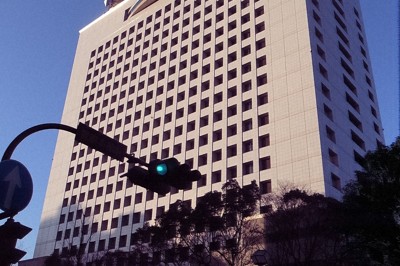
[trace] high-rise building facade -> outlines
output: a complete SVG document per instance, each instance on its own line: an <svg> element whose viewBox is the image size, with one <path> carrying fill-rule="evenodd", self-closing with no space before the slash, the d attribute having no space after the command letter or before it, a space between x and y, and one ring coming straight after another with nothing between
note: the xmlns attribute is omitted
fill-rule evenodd
<svg viewBox="0 0 400 266"><path fill-rule="evenodd" d="M353 177L359 161L366 151L375 149L383 139L378 107L360 8L358 1L330 0L145 0L139 1L125 0L81 30L62 120L63 124L74 126L82 122L127 145L130 153L148 162L154 159L174 157L200 171L204 176L188 190L174 190L162 197L119 177L128 170L128 164L114 160L82 144L74 142L74 136L60 131L55 152L34 257L40 257L85 242L88 255L109 250L129 250L132 233L144 223L152 221L178 199L194 206L197 198L212 190L220 190L227 179L235 178L243 187L256 180L263 194L278 190L280 186L294 185L340 199L342 187Z"/></svg>

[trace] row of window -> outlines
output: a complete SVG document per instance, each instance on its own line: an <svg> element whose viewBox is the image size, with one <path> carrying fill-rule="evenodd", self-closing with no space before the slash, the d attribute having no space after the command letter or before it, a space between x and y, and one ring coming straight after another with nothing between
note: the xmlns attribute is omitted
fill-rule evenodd
<svg viewBox="0 0 400 266"><path fill-rule="evenodd" d="M129 36L131 37L126 43L122 43L117 47L113 48L111 52L111 56L116 55L118 50L121 51L128 46L132 46L134 39L138 45L134 49L134 54L138 54L142 50L151 47L160 40L174 35L174 33L180 32L181 40L186 40L189 36L189 31L192 31L193 35L201 32L200 25L191 26L193 22L191 23L189 18L183 19L179 19L179 10L175 15L173 19L174 22L181 22L181 27L179 27L179 23L172 26L167 26L171 19L171 16L165 15L163 26L164 30L160 36L153 32L152 44L149 40L141 41L143 36L143 31L139 31L143 26L143 21L140 21L129 29ZM243 25L250 21L250 17L253 16L256 18L264 14L264 7L262 6L254 9L254 14L248 13L243 14L240 21ZM203 30L216 24L224 19L223 9L216 16L216 20L212 22L212 19L204 19L203 26ZM152 28L155 32L160 29L161 29L160 22L151 22L151 17L146 19L148 28L144 31L145 35L150 35ZM105 51L101 45L97 50L97 53L104 52L103 59L108 59L110 54L106 49L111 47L111 40L105 44ZM220 27L215 29L215 38L224 35L224 27ZM228 16L234 15L236 12L236 6L234 5L228 9ZM232 30L236 28L236 20L229 22L228 30ZM207 33L203 38L205 43L211 41L211 33ZM174 37L169 44L172 46L178 44L178 37ZM201 13L200 11L193 14L193 19L196 20L201 18ZM255 27L256 32L261 31L266 27L261 24ZM161 51L166 51L169 43L165 43L161 45ZM128 36L126 31L120 35L121 41ZM113 44L117 44L119 39L117 35L113 40ZM92 59L96 57L96 50L93 50L91 54ZM96 64L100 64L101 58L98 54L96 61ZM249 34L245 31L241 36L248 36ZM122 56L118 57L118 62L122 62ZM93 60L89 66L91 69L94 65ZM134 35L136 25L138 34ZM151 53L154 56L157 52L153 50ZM193 43L198 42L198 40L192 40ZM161 16L160 11L155 13ZM182 30L187 27L187 31Z"/></svg>
<svg viewBox="0 0 400 266"><path fill-rule="evenodd" d="M188 1L189 5L194 5L193 17L178 19L188 9L184 12L175 9L168 18L166 9L162 18L162 11L134 24L131 28L92 52L85 86L80 119L88 121L93 125L102 123L99 130L106 133L131 124L131 128L114 137L119 140L128 140L132 134L137 137L130 146L130 153L146 148L175 136L180 136L196 129L221 120L225 117L233 117L268 103L268 94L262 91L244 96L240 104L231 104L224 110L219 110L169 130L141 140L142 133L179 119L207 108L213 108L220 102L238 95L238 89L235 85L221 91L217 88L213 96L200 99L174 111L162 112L168 107L172 107L178 103L222 84L234 83L242 76L241 92L257 91L259 87L267 83L267 76L264 71L257 71L257 76L249 77L249 73L267 65L265 38L258 36L249 42L250 32L262 33L265 29L265 24L256 22L253 29L249 29L249 21L264 14L264 7L244 10L241 17L230 21L227 29L217 24L239 10L239 4L245 9L250 5L248 1L241 1L225 10L223 1L208 2L216 5L219 12L212 19L206 14L202 22L191 27L189 21L203 18L197 7L201 1ZM99 217L104 213L152 200L155 195L148 191L98 204L86 201L109 194L113 194L133 184L121 181L85 191L84 186L126 171L124 166L114 167L80 178L76 174L109 161L106 157L96 157L90 162L80 163L79 159L93 151L80 149L80 145L76 144L72 155L64 202L59 224L69 227L65 230L60 230L57 235L57 240L78 236L81 232L86 235L94 232L138 224L150 220L164 212L165 206L161 206L154 210L149 209L115 218L95 222L91 225L83 223L83 227L69 228L73 221L93 216ZM203 146L222 139L269 123L269 115L265 112L250 119L245 119L242 124L229 125L226 129L217 129L213 132L175 145L147 155L150 159L171 157L184 151L194 149L196 145ZM218 150L200 155L198 165L204 165L221 160L224 153L230 158L241 152L245 153L256 149L252 140L246 140L241 144L231 145L224 150ZM264 156L257 162L244 162L239 173L240 166L232 166L227 169L226 178L235 178L253 173L255 167L262 171L271 168L271 160L269 156ZM97 240L89 243L89 251L111 249L116 245L117 238L109 238L107 248L105 240ZM204 175L197 183L198 187L206 186L208 181L213 184L222 182L222 170L215 170L207 179ZM153 116L156 111L161 115L135 127L133 122L147 116ZM260 136L258 148L269 146L269 134ZM264 181L259 184L263 194L271 192L271 182ZM220 74L208 80L203 78L201 85L191 84L196 78L209 76L216 71ZM88 205L85 210L71 211L70 206L85 201ZM235 34L224 42L221 37L236 29L244 29L240 34ZM170 91L185 85L185 90L177 90L177 94L165 96L164 100L158 100ZM185 44L191 35L195 36L204 28L204 35ZM126 246L127 236L120 236L119 247ZM215 64L208 63L206 58L212 57L216 53ZM147 106L148 100L156 98L156 103ZM189 67L199 63L203 64L198 67L189 71ZM186 163L193 166L193 159L187 159ZM238 61L243 62L241 69L236 66ZM228 68L226 73L221 74L224 65ZM224 55L228 48L236 50ZM216 46L209 47L215 38ZM246 40L242 48L239 40ZM257 52L257 59L249 58ZM175 37L177 32L182 32L181 37ZM171 80L165 79L172 76L179 76ZM210 7L206 7L205 14L209 12ZM172 20L180 23L172 25ZM80 194L76 190L83 187ZM148 162L149 158L140 158ZM171 194L178 193L172 189ZM218 25L212 31L213 25ZM152 60L159 56L159 60Z"/></svg>
<svg viewBox="0 0 400 266"><path fill-rule="evenodd" d="M85 80L93 82L85 87L85 92L96 87L116 78L124 73L121 84L123 85L128 83L128 77L125 73L131 72L131 68L135 68L139 69L130 75L130 80L135 80L138 76L144 76L147 72L151 72L157 68L161 71L155 75L149 78L148 85L154 84L155 80L162 81L166 76L170 76L174 74L179 70L180 71L187 69L191 66L202 60L209 58L212 54L212 49L207 47L201 49L198 41L192 41L191 46L187 45L180 47L180 56L187 54L190 48L192 50L190 60L175 61L178 57L178 51L172 51L168 54L165 53L160 55L160 61L147 64L144 62L149 60L148 53L142 54L142 59L139 63L139 58L134 59L131 63L126 61L131 57L131 51L126 52L124 65L115 65L115 60L107 61L100 69L95 69L93 73L89 72ZM228 66L233 62L236 66L237 51L231 53L224 59L225 53L217 54L225 50L223 41L215 44L215 53L214 66L215 70L224 66L224 60ZM251 55L252 47L250 44L241 49L240 56L245 60L247 55ZM256 68L266 65L266 56L260 56L256 61ZM188 81L195 80L201 73L197 69L188 74ZM228 39L228 48L237 44L237 37L233 36ZM265 40L259 40L253 49L259 50L265 46ZM202 69L202 76L210 72L210 64L205 64ZM242 65L242 74L248 73L246 71L251 70L251 65ZM150 57L158 57L157 48L154 48ZM228 76L231 80L238 75L233 72L229 72ZM166 70L161 70L162 66L167 66L167 59L170 63L170 67ZM250 30L247 30L241 35L246 36L250 36ZM123 54L118 59L118 63L123 62ZM115 81L113 87L118 86L119 81ZM163 48L165 44L160 47Z"/></svg>
<svg viewBox="0 0 400 266"><path fill-rule="evenodd" d="M343 1L331 0L334 8L333 15L334 19L337 24L336 29L336 33L338 37L337 47L339 52L343 56L339 62L343 70L343 79L344 87L349 89L349 92L345 92L345 99L351 110L348 110L348 119L361 133L363 130L363 126L356 114L361 114L360 106L357 100L358 90L352 80L355 80L355 74L352 68L353 58L349 50L350 46L350 42L347 36L348 30L346 22L346 15L342 7ZM365 72L366 70L365 81L372 88L372 82L368 75L369 71L369 67L366 61L367 56L364 47L363 49L364 42L361 25L359 21L359 15L357 10L353 8L354 13L356 16L356 25L359 31L358 36L360 43L361 58ZM315 34L321 45L317 44L317 52L321 60L326 62L326 55L322 46L324 42L323 33L315 26ZM350 129L350 138L360 149L366 151L365 142L356 131ZM329 161L335 166L339 166L339 159L337 154L329 147L328 152ZM332 173L331 176L331 183L333 187L341 191L342 186L340 177ZM334 130L328 125L326 125L326 134L329 140L336 144L336 135ZM322 93L329 102L331 99L331 90L323 83L321 83L321 89ZM323 110L326 117L333 121L333 111L327 104L323 104ZM322 27L322 20L317 11L313 9L313 17L315 22ZM328 80L328 72L324 66L320 62L319 71L324 78ZM362 157L357 151L353 150L354 154L354 161L359 162ZM371 103L371 114L377 119L377 114L375 109ZM374 98L372 93L368 88L368 96L372 103L374 103ZM311 0L317 10L319 9L319 0ZM379 127L375 122L373 123L375 132L380 135Z"/></svg>

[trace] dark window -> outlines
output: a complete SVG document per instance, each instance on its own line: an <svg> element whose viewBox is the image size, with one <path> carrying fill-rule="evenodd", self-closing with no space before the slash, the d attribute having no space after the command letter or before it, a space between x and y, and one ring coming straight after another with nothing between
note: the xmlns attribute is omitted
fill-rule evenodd
<svg viewBox="0 0 400 266"><path fill-rule="evenodd" d="M228 168L227 169L227 179L229 179L236 178L237 176L237 166L233 166Z"/></svg>
<svg viewBox="0 0 400 266"><path fill-rule="evenodd" d="M264 170L272 168L271 167L271 161L269 156L265 157L259 159L259 164L260 170Z"/></svg>
<svg viewBox="0 0 400 266"><path fill-rule="evenodd" d="M272 180L264 180L266 181L261 181L260 184L260 193L263 194L271 193L272 192L271 181Z"/></svg>
<svg viewBox="0 0 400 266"><path fill-rule="evenodd" d="M245 175L253 173L253 162L245 162L247 163L243 163L243 175Z"/></svg>

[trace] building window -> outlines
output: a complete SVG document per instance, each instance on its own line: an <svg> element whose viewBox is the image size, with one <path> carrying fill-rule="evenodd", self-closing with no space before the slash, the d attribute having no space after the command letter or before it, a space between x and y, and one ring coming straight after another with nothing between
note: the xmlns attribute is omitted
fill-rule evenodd
<svg viewBox="0 0 400 266"><path fill-rule="evenodd" d="M265 30L265 23L263 22L261 22L255 26L255 30L256 34L261 32Z"/></svg>
<svg viewBox="0 0 400 266"><path fill-rule="evenodd" d="M221 121L222 119L222 111L217 111L216 113L215 111L213 118L214 122Z"/></svg>
<svg viewBox="0 0 400 266"><path fill-rule="evenodd" d="M261 39L257 41L256 44L256 49L259 50L260 50L266 46L266 44L265 39Z"/></svg>
<svg viewBox="0 0 400 266"><path fill-rule="evenodd" d="M227 131L227 135L228 137L233 136L237 134L237 127L235 123L234 125L228 126Z"/></svg>
<svg viewBox="0 0 400 266"><path fill-rule="evenodd" d="M263 74L257 77L257 86L261 86L267 84L267 74Z"/></svg>
<svg viewBox="0 0 400 266"><path fill-rule="evenodd" d="M208 125L208 115L205 116L200 118L200 127L203 127Z"/></svg>
<svg viewBox="0 0 400 266"><path fill-rule="evenodd" d="M341 191L341 181L340 177L336 176L335 174L331 173L331 176L332 186L338 190Z"/></svg>
<svg viewBox="0 0 400 266"><path fill-rule="evenodd" d="M186 144L186 151L194 149L194 140L192 139L190 140L188 140Z"/></svg>
<svg viewBox="0 0 400 266"><path fill-rule="evenodd" d="M362 138L358 136L355 132L351 130L351 137L354 143L358 145L359 147L365 151L366 150L365 147L365 143L362 139Z"/></svg>
<svg viewBox="0 0 400 266"><path fill-rule="evenodd" d="M127 236L125 235L121 235L119 241L119 246L120 248L125 247L126 247L127 243Z"/></svg>
<svg viewBox="0 0 400 266"><path fill-rule="evenodd" d="M261 181L260 184L260 193L263 194L267 194L272 192L271 180L264 180L266 181Z"/></svg>
<svg viewBox="0 0 400 266"><path fill-rule="evenodd" d="M182 145L180 144L176 144L175 146L174 144L173 153L175 155L180 154L182 151Z"/></svg>
<svg viewBox="0 0 400 266"><path fill-rule="evenodd" d="M120 199L116 199L114 202L114 207L113 205L114 210L119 209L121 204L121 200Z"/></svg>
<svg viewBox="0 0 400 266"><path fill-rule="evenodd" d="M124 207L130 206L131 204L131 198L133 197L129 196L126 196L124 200Z"/></svg>
<svg viewBox="0 0 400 266"><path fill-rule="evenodd" d="M237 89L235 85L234 87L232 87L228 89L228 98L231 98L237 95Z"/></svg>
<svg viewBox="0 0 400 266"><path fill-rule="evenodd" d="M339 163L338 156L335 152L330 149L328 150L328 154L330 162L337 166L339 166Z"/></svg>
<svg viewBox="0 0 400 266"><path fill-rule="evenodd" d="M247 73L251 71L251 62L250 62L248 63L247 63L243 65L242 66L242 74L243 74Z"/></svg>
<svg viewBox="0 0 400 266"><path fill-rule="evenodd" d="M202 175L200 179L200 180L197 181L197 186L200 187L206 186L207 182L207 180L206 175Z"/></svg>
<svg viewBox="0 0 400 266"><path fill-rule="evenodd" d="M237 114L237 109L236 105L234 105L229 107L228 106L227 113L228 117L229 117L233 116Z"/></svg>
<svg viewBox="0 0 400 266"><path fill-rule="evenodd" d="M199 137L199 146L203 146L208 144L208 135L206 134L207 135L203 135Z"/></svg>
<svg viewBox="0 0 400 266"><path fill-rule="evenodd" d="M248 100L247 100L243 102L242 103L242 111L246 111L252 109L252 100L250 99Z"/></svg>
<svg viewBox="0 0 400 266"><path fill-rule="evenodd" d="M137 212L133 214L132 224L135 224L140 223L140 212Z"/></svg>
<svg viewBox="0 0 400 266"><path fill-rule="evenodd" d="M137 204L142 202L143 194L141 191L139 194L138 192L135 196L135 204Z"/></svg>
<svg viewBox="0 0 400 266"><path fill-rule="evenodd" d="M348 112L348 117L351 123L361 131L363 131L362 123L356 118L356 116L349 111Z"/></svg>
<svg viewBox="0 0 400 266"><path fill-rule="evenodd" d="M198 159L199 159L198 165L201 166L206 165L207 163L207 154L202 154L204 155L200 155Z"/></svg>
<svg viewBox="0 0 400 266"><path fill-rule="evenodd" d="M253 150L253 144L252 140L248 140L244 142L243 141L242 149L243 153L245 153Z"/></svg>
<svg viewBox="0 0 400 266"><path fill-rule="evenodd" d="M108 220L104 220L106 221L102 221L101 227L101 231L107 230L108 226Z"/></svg>
<svg viewBox="0 0 400 266"><path fill-rule="evenodd" d="M264 134L266 135L259 136L259 140L258 144L260 148L262 147L266 147L270 145L270 138L269 134Z"/></svg>
<svg viewBox="0 0 400 266"><path fill-rule="evenodd" d="M149 201L154 199L154 192L147 190L146 195L146 201Z"/></svg>
<svg viewBox="0 0 400 266"><path fill-rule="evenodd" d="M221 171L219 170L212 173L212 183L215 184L213 183L217 183L221 182Z"/></svg>
<svg viewBox="0 0 400 266"><path fill-rule="evenodd" d="M235 143L234 145L228 146L227 149L227 155L228 159L230 157L236 156L237 154L237 147Z"/></svg>
<svg viewBox="0 0 400 266"><path fill-rule="evenodd" d="M144 222L146 222L152 219L152 209L148 209L150 210L145 210L144 217Z"/></svg>
<svg viewBox="0 0 400 266"><path fill-rule="evenodd" d="M353 108L355 110L359 113L360 113L360 108L357 102L346 92L346 100Z"/></svg>
<svg viewBox="0 0 400 266"><path fill-rule="evenodd" d="M272 168L271 167L271 163L270 156L265 157L261 158L259 160L259 166L260 170L264 170Z"/></svg>
<svg viewBox="0 0 400 266"><path fill-rule="evenodd" d="M342 59L341 60L341 65L346 72L352 77L354 78L354 72L350 66Z"/></svg>
<svg viewBox="0 0 400 266"><path fill-rule="evenodd" d="M248 30L243 31L241 35L242 36L242 40L244 40L250 37L251 36L250 31L250 29L246 29Z"/></svg>
<svg viewBox="0 0 400 266"><path fill-rule="evenodd" d="M165 207L163 206L159 206L161 207L157 207L156 214L156 218L160 217L163 213L164 215L165 209Z"/></svg>
<svg viewBox="0 0 400 266"><path fill-rule="evenodd" d="M222 139L222 130L217 130L213 132L213 142L217 141Z"/></svg>
<svg viewBox="0 0 400 266"><path fill-rule="evenodd" d="M227 170L227 179L232 179L237 177L237 166L230 166L232 167L228 167Z"/></svg>
<svg viewBox="0 0 400 266"><path fill-rule="evenodd" d="M258 122L259 126L261 126L269 124L269 113L264 113L266 114L262 114L258 116Z"/></svg>
<svg viewBox="0 0 400 266"><path fill-rule="evenodd" d="M315 36L323 43L324 42L323 39L323 35L316 27L315 30Z"/></svg>
<svg viewBox="0 0 400 266"><path fill-rule="evenodd" d="M253 173L253 162L245 162L247 163L243 163L243 175L245 175Z"/></svg>
<svg viewBox="0 0 400 266"><path fill-rule="evenodd" d="M187 131L190 132L194 130L195 130L196 126L195 125L195 121L192 121L188 123L187 127Z"/></svg>
<svg viewBox="0 0 400 266"><path fill-rule="evenodd" d="M220 161L222 158L222 154L221 150L215 150L217 151L213 151L212 156L212 160L213 162Z"/></svg>
<svg viewBox="0 0 400 266"><path fill-rule="evenodd" d="M252 128L252 121L253 120L249 119L242 122L242 128L243 132L246 131L251 130Z"/></svg>
<svg viewBox="0 0 400 266"><path fill-rule="evenodd" d="M326 132L328 139L329 139L334 143L336 143L336 139L334 129L333 131L330 127L326 126Z"/></svg>
<svg viewBox="0 0 400 266"><path fill-rule="evenodd" d="M326 105L324 103L324 113L326 116L327 117L331 120L333 121L333 113L331 109Z"/></svg>
<svg viewBox="0 0 400 266"><path fill-rule="evenodd" d="M112 230L113 228L117 228L118 227L118 223L119 219L117 216L115 219L114 217L111 221L111 226Z"/></svg>
<svg viewBox="0 0 400 266"><path fill-rule="evenodd" d="M111 210L110 209L111 202L106 202L104 205L103 212L107 212Z"/></svg>

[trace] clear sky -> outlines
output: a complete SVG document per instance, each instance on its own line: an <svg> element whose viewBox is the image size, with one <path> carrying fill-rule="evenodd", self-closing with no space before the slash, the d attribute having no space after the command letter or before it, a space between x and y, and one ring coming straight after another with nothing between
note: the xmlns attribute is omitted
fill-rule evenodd
<svg viewBox="0 0 400 266"><path fill-rule="evenodd" d="M10 142L20 133L26 129L37 124L60 121L76 46L79 35L78 31L106 11L103 0L47 0L37 1L15 0L0 0L0 7L0 157ZM375 82L377 90L386 143L391 144L399 134L399 93L398 30L397 17L399 12L397 0L360 0ZM12 157L21 162L28 168L33 178L34 192L32 200L28 207L15 217L17 221L34 229L24 240L18 242L17 247L28 252L24 259L28 259L32 257L40 221L40 216L57 135L57 131L43 131L29 137L18 146Z"/></svg>

